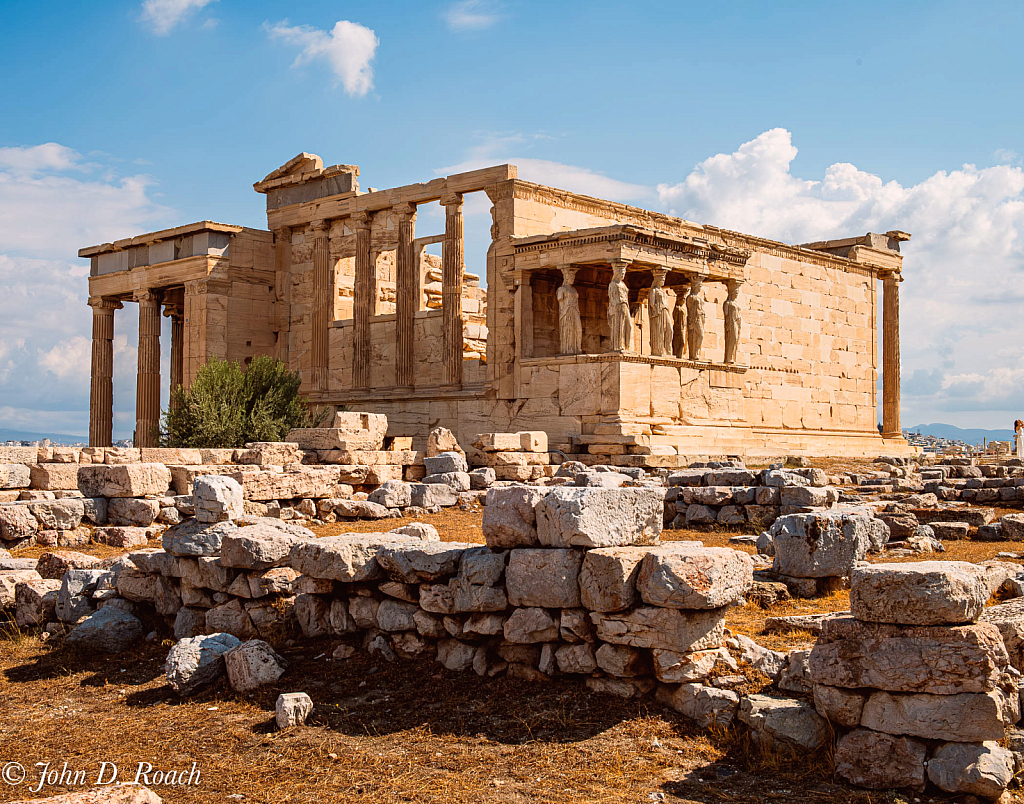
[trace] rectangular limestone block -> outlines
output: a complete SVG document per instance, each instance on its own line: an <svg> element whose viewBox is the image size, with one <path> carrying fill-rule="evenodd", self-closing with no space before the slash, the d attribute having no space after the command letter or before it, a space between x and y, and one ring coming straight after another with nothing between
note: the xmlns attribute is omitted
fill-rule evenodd
<svg viewBox="0 0 1024 804"><path fill-rule="evenodd" d="M245 499L261 501L302 498L319 498L332 496L335 488L340 481L338 467L303 467L284 472L261 471L255 472L238 471L228 475L241 484L243 488Z"/></svg>
<svg viewBox="0 0 1024 804"><path fill-rule="evenodd" d="M7 463L23 463L25 464L36 463L38 459L38 447L0 446L0 464Z"/></svg>
<svg viewBox="0 0 1024 804"><path fill-rule="evenodd" d="M905 626L864 622L851 617L835 617L824 621L820 636L808 660L813 683L845 688L871 688L899 692L916 692L947 695L965 692L985 692L994 690L1010 661L999 630L993 623L952 626Z"/></svg>
<svg viewBox="0 0 1024 804"><path fill-rule="evenodd" d="M548 453L548 437L546 431L522 431L517 434L520 439L520 446L523 451L531 453Z"/></svg>
<svg viewBox="0 0 1024 804"><path fill-rule="evenodd" d="M631 611L614 613L591 612L590 617L595 626L598 639L607 642L635 647L659 649L682 653L712 649L723 646L725 616L728 606L718 609L691 611L653 607L640 607Z"/></svg>
<svg viewBox="0 0 1024 804"><path fill-rule="evenodd" d="M86 497L139 497L149 495L163 496L171 485L171 477L169 469L162 464L150 463L134 463L115 465L87 465L78 467L78 487Z"/></svg>
<svg viewBox="0 0 1024 804"><path fill-rule="evenodd" d="M541 544L550 547L604 547L657 544L663 526L665 489L649 487L639 488L603 488L561 487L554 489L537 504L536 513L538 538Z"/></svg>
<svg viewBox="0 0 1024 804"><path fill-rule="evenodd" d="M290 430L287 436L287 441L297 443L302 449L311 450L337 450L348 451L363 450L375 451L383 449L383 436L369 430L363 430L354 432L339 428L306 428Z"/></svg>
<svg viewBox="0 0 1024 804"><path fill-rule="evenodd" d="M19 463L9 463L7 464L0 464L0 489L7 490L29 488L31 480L31 473L28 465Z"/></svg>
<svg viewBox="0 0 1024 804"><path fill-rule="evenodd" d="M46 464L34 464L29 467L31 478L31 488L39 490L78 490L78 475L79 465L71 463L48 463Z"/></svg>
<svg viewBox="0 0 1024 804"><path fill-rule="evenodd" d="M158 463L180 465L199 465L204 463L201 450L185 448L141 448L141 460L145 463Z"/></svg>
<svg viewBox="0 0 1024 804"><path fill-rule="evenodd" d="M932 739L962 742L976 742L1002 739L1007 726L1014 725L1019 717L1019 701L1016 688L1010 694L998 689L987 693L962 693L950 695L914 694L903 694L880 691L872 693L864 705L861 717L861 725L874 731Z"/></svg>
<svg viewBox="0 0 1024 804"><path fill-rule="evenodd" d="M245 449L236 451L235 461L239 464L266 466L282 466L295 463L301 463L303 459L303 454L298 444L291 442L254 442L246 445Z"/></svg>
<svg viewBox="0 0 1024 804"><path fill-rule="evenodd" d="M482 433L477 438L472 445L477 449L488 453L497 452L515 452L520 450L521 441L519 433Z"/></svg>

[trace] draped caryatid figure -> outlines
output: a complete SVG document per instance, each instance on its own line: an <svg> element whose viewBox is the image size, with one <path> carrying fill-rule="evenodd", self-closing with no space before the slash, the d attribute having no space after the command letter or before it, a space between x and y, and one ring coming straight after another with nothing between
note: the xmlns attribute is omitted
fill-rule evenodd
<svg viewBox="0 0 1024 804"><path fill-rule="evenodd" d="M737 280L727 282L728 294L727 298L723 305L723 309L725 324L725 343L724 362L728 364L736 363L737 352L742 326L742 319L738 302L740 284Z"/></svg>
<svg viewBox="0 0 1024 804"><path fill-rule="evenodd" d="M689 355L690 360L699 360L704 338L705 317L704 304L701 295L703 278L696 274L691 280L690 291L686 299Z"/></svg>
<svg viewBox="0 0 1024 804"><path fill-rule="evenodd" d="M577 269L570 267L561 268L564 283L558 288L556 294L559 310L559 341L561 354L579 354L582 350L582 327L579 303L579 295L573 284Z"/></svg>
<svg viewBox="0 0 1024 804"><path fill-rule="evenodd" d="M653 273L653 284L648 293L648 298L650 325L651 355L671 355L673 351L673 326L672 303L663 287L667 271L663 269L656 269Z"/></svg>
<svg viewBox="0 0 1024 804"><path fill-rule="evenodd" d="M629 292L624 280L626 263L613 263L613 277L608 289L609 300L608 311L608 319L610 334L610 351L617 352L627 351L631 348L633 323L629 303Z"/></svg>

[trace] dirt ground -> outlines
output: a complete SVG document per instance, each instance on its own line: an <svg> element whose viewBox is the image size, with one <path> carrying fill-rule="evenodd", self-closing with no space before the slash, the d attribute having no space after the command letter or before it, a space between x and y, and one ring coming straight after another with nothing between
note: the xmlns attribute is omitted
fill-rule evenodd
<svg viewBox="0 0 1024 804"><path fill-rule="evenodd" d="M861 791L833 784L830 754L807 756L763 755L753 749L740 729L706 733L652 700L630 701L590 693L577 681L530 682L449 672L433 661L382 663L359 651L352 659L335 663L329 656L342 639L315 641L281 649L290 666L282 681L250 695L236 694L223 679L194 698L180 700L165 683L161 665L172 642L168 638L114 659L83 655L7 625L0 627L0 788L0 802L83 789L69 776L79 770L93 783L103 761L118 766L119 781L134 781L141 762L158 770L199 770L198 786L150 786L168 802L491 802L513 804L529 802L805 802L812 804L955 801L967 800ZM811 646L815 638L807 632L763 633L767 617L847 609L848 593L839 592L822 599L785 601L767 609L745 604L730 611L728 627L776 650ZM334 524L316 528L320 536L349 531L387 530L410 521L431 522L446 541L483 542L480 511L450 510L413 519ZM316 706L311 725L279 733L273 723L276 695L300 689L310 694ZM946 542L946 554L916 557L982 561L1002 552L1024 553L1024 542ZM664 540L697 539L708 545L725 546L736 531L664 531ZM67 776L32 792L39 783L40 765L48 762L55 777L67 762ZM9 784L9 763L18 763L27 773L22 785ZM93 545L83 551L105 556L119 551ZM1008 801L1024 802L1024 797L1011 792Z"/></svg>

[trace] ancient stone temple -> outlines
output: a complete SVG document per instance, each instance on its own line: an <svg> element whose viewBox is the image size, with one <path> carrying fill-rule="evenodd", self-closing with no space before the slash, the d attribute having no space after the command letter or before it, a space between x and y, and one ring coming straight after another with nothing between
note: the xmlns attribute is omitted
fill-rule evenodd
<svg viewBox="0 0 1024 804"><path fill-rule="evenodd" d="M910 236L898 231L799 245L789 245L519 180L514 166L502 165L390 189L361 191L355 165L324 167L320 157L303 153L253 186L266 197L269 232L205 222L81 250L92 261L89 300L94 312L90 440L96 446L110 443L113 314L128 301L140 305L137 445L150 445L159 413L160 315L172 317L170 383L187 385L210 356L243 361L257 354L275 355L301 374L310 402L387 414L390 435L423 438L432 426L447 426L467 445L480 433L545 430L552 450L650 456L652 464L671 465L671 456L702 454L781 455L866 455L906 451L899 420L899 244ZM490 242L485 254L466 254L465 219L485 198L490 207ZM417 215L432 206L437 213L435 230L417 231ZM882 432L876 425L878 363L882 362ZM486 281L465 272L466 261L480 265ZM882 346L877 334L881 307Z"/></svg>

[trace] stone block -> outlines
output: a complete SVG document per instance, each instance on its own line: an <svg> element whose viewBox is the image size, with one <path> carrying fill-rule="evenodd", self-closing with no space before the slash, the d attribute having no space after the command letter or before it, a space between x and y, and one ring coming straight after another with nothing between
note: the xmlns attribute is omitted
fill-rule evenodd
<svg viewBox="0 0 1024 804"><path fill-rule="evenodd" d="M435 506L448 507L458 504L458 492L449 485L441 483L430 483L410 483L412 505L427 508Z"/></svg>
<svg viewBox="0 0 1024 804"><path fill-rule="evenodd" d="M619 611L630 608L636 600L636 581L640 565L649 548L641 547L611 547L586 550L580 572L579 582L582 605L589 610L603 612Z"/></svg>
<svg viewBox="0 0 1024 804"><path fill-rule="evenodd" d="M30 475L30 488L40 490L78 490L78 473L79 465L75 463L46 463L44 464L34 464L29 467Z"/></svg>
<svg viewBox="0 0 1024 804"><path fill-rule="evenodd" d="M286 693L278 696L275 706L275 717L278 728L283 729L304 725L311 714L313 709L313 704L308 694L301 692L296 693Z"/></svg>
<svg viewBox="0 0 1024 804"><path fill-rule="evenodd" d="M650 549L642 561L637 579L637 590L645 603L657 606L682 609L715 609L732 603L741 598L753 585L753 563L746 553L727 548L690 547L683 541Z"/></svg>
<svg viewBox="0 0 1024 804"><path fill-rule="evenodd" d="M968 623L976 621L981 614L989 595L982 568L968 562L929 561L870 565L859 568L853 572L850 597L852 615L858 619L873 622L914 625L935 625Z"/></svg>
<svg viewBox="0 0 1024 804"><path fill-rule="evenodd" d="M385 574L392 579L406 583L431 583L456 574L463 555L467 550L478 548L477 544L438 542L418 542L384 546L379 551L377 559Z"/></svg>
<svg viewBox="0 0 1024 804"><path fill-rule="evenodd" d="M775 698L758 694L750 694L740 701L739 720L750 727L755 744L762 748L784 748L801 751L814 751L823 747L832 737L827 723L808 702L791 699Z"/></svg>
<svg viewBox="0 0 1024 804"><path fill-rule="evenodd" d="M214 524L203 523L190 519L168 529L162 535L162 545L164 550L174 555L185 556L211 556L219 554L224 537L236 531L236 525L231 522L221 522Z"/></svg>
<svg viewBox="0 0 1024 804"><path fill-rule="evenodd" d="M509 642L519 644L539 643L556 641L559 636L559 623L544 608L516 608L503 625L504 638Z"/></svg>
<svg viewBox="0 0 1024 804"><path fill-rule="evenodd" d="M522 451L532 453L546 453L549 451L548 446L548 436L546 432L542 430L540 431L521 431L516 434L519 438L519 447Z"/></svg>
<svg viewBox="0 0 1024 804"><path fill-rule="evenodd" d="M909 788L921 792L925 786L925 762L928 750L924 743L907 737L890 735L861 728L857 728L839 738L835 753L835 772L837 777L853 785L870 789Z"/></svg>
<svg viewBox="0 0 1024 804"><path fill-rule="evenodd" d="M514 606L556 608L572 608L580 605L579 575L583 559L583 551L568 549L513 549L510 553L506 574L506 586L509 603Z"/></svg>
<svg viewBox="0 0 1024 804"><path fill-rule="evenodd" d="M31 484L31 472L27 465L19 463L0 463L0 489L8 490L11 489L23 489L28 488Z"/></svg>
<svg viewBox="0 0 1024 804"><path fill-rule="evenodd" d="M595 626L597 638L606 642L644 648L655 648L681 653L704 650L720 647L724 638L724 624L726 608L706 610L688 611L655 607L640 607L631 611L611 613L592 612L590 616Z"/></svg>
<svg viewBox="0 0 1024 804"><path fill-rule="evenodd" d="M144 464L134 464L100 465L83 465L78 468L78 487L85 497L127 497L164 496L170 487L171 481L170 471L165 465L152 463Z"/></svg>
<svg viewBox="0 0 1024 804"><path fill-rule="evenodd" d="M291 534L268 525L256 524L233 529L224 536L221 545L221 562L224 566L242 569L262 571L275 567L283 567L288 564L294 545L316 538L310 531L308 537Z"/></svg>
<svg viewBox="0 0 1024 804"><path fill-rule="evenodd" d="M998 629L990 623L955 626L903 626L864 622L851 617L836 617L825 621L809 660L813 683L846 688L872 688L900 692L923 692L946 695L964 692L986 692L995 689L1010 662Z"/></svg>
<svg viewBox="0 0 1024 804"><path fill-rule="evenodd" d="M241 484L229 477L214 475L206 475L195 478L193 485L193 501L196 519L201 522L210 523L240 518L243 514L243 490Z"/></svg>
<svg viewBox="0 0 1024 804"><path fill-rule="evenodd" d="M417 546L423 544L420 540L394 533L362 533L358 534L342 534L293 545L289 564L300 573L327 580L335 580L349 583L376 579L380 572L377 556L382 547L389 546L399 546L411 543Z"/></svg>
<svg viewBox="0 0 1024 804"><path fill-rule="evenodd" d="M906 694L877 691L870 695L864 705L860 725L875 731L938 740L972 742L1001 739L1007 726L1016 723L1019 717L1019 702L1016 690L1010 695L998 689L987 693L962 693L950 695Z"/></svg>
<svg viewBox="0 0 1024 804"><path fill-rule="evenodd" d="M863 708L867 695L861 692L818 684L813 684L812 689L813 702L816 710L831 723L848 728L854 728L859 725Z"/></svg>
<svg viewBox="0 0 1024 804"><path fill-rule="evenodd" d="M777 573L798 578L849 577L856 563L864 558L871 544L871 538L875 529L868 514L837 512L815 512L783 516L777 519L769 531L775 550L772 569Z"/></svg>
<svg viewBox="0 0 1024 804"><path fill-rule="evenodd" d="M79 526L85 514L85 505L82 499L69 498L51 501L38 501L29 503L28 508L39 524L40 529L63 530L73 530Z"/></svg>
<svg viewBox="0 0 1024 804"><path fill-rule="evenodd" d="M1009 750L992 741L979 743L950 742L938 747L927 764L928 778L939 788L950 793L978 796L988 800L998 800L1014 778L1014 758Z"/></svg>
<svg viewBox="0 0 1024 804"><path fill-rule="evenodd" d="M553 547L606 547L653 544L657 542L663 526L664 512L664 489L651 487L614 489L561 487L554 489L537 504L536 510L538 539L542 545Z"/></svg>
<svg viewBox="0 0 1024 804"><path fill-rule="evenodd" d="M659 681L666 683L687 683L703 681L717 668L734 672L738 670L738 665L726 648L714 649L684 653L655 649L652 653L655 674Z"/></svg>
<svg viewBox="0 0 1024 804"><path fill-rule="evenodd" d="M229 634L223 633L214 634L179 640L171 649L164 664L166 678L170 686L180 695L187 695L196 690L213 682L225 672L223 654L240 644L240 640Z"/></svg>
<svg viewBox="0 0 1024 804"><path fill-rule="evenodd" d="M302 463L303 453L298 444L290 442L253 442L246 445L245 449L236 451L234 462L243 465L274 466L285 466L289 464Z"/></svg>
<svg viewBox="0 0 1024 804"><path fill-rule="evenodd" d="M159 501L151 499L127 498L113 498L108 501L107 514L108 520L111 524L124 526L141 527L145 528L153 524L160 511Z"/></svg>
<svg viewBox="0 0 1024 804"><path fill-rule="evenodd" d="M740 696L735 692L694 683L685 683L674 689L663 685L658 688L658 700L696 723L699 728L726 728L732 724L740 704Z"/></svg>
<svg viewBox="0 0 1024 804"><path fill-rule="evenodd" d="M513 487L492 488L487 491L485 502L482 527L485 540L489 547L500 549L514 547L528 547L538 545L536 506L552 490L547 488L512 486Z"/></svg>
<svg viewBox="0 0 1024 804"><path fill-rule="evenodd" d="M465 456L457 452L444 452L434 456L424 458L424 464L427 475L445 473L468 473L469 469Z"/></svg>

